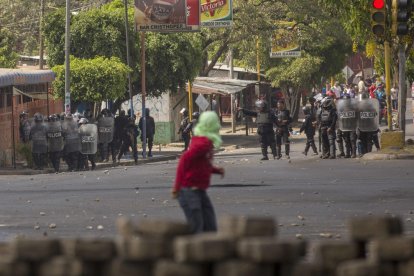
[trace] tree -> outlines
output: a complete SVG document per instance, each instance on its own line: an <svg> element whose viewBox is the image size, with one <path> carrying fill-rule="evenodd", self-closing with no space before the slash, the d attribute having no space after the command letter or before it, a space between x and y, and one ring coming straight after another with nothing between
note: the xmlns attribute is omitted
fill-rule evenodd
<svg viewBox="0 0 414 276"><path fill-rule="evenodd" d="M188 81L194 79L200 67L201 53L201 46L195 34L168 34L148 33L146 37L146 51L147 93L151 96L159 96L168 90L175 92L179 86L183 86ZM122 0L115 0L109 4L82 12L72 17L71 26L71 52L75 57L89 59L97 56L101 56L109 58L113 56L117 57L126 64L125 28L124 23L124 8ZM46 17L45 24L46 45L49 52L49 62L54 65L63 64L64 60L64 11L58 11ZM141 91L140 58L139 60L140 46L136 33L132 30L133 22L133 9L130 5L129 14L131 62L134 96ZM115 107L128 98L127 88L125 87L125 93L116 100Z"/></svg>
<svg viewBox="0 0 414 276"><path fill-rule="evenodd" d="M130 69L116 57L109 58L99 57L92 59L80 59L72 57L71 62L70 88L72 100L78 102L98 103L107 100L113 100L120 97L124 94L127 83L127 74ZM57 74L55 81L53 83L55 98L64 98L65 92L65 69L64 65L57 65L51 69Z"/></svg>
<svg viewBox="0 0 414 276"><path fill-rule="evenodd" d="M15 68L17 64L18 56L13 50L14 40L14 38L11 32L6 29L0 29L0 68Z"/></svg>

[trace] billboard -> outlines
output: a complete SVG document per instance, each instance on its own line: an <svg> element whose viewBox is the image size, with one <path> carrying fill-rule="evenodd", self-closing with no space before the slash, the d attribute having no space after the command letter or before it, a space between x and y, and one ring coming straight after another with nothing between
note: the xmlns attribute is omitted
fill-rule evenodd
<svg viewBox="0 0 414 276"><path fill-rule="evenodd" d="M200 0L201 8L201 27L231 27L233 19L233 13L232 4L233 0Z"/></svg>
<svg viewBox="0 0 414 276"><path fill-rule="evenodd" d="M187 9L187 19L186 23L189 28L190 26L192 30L195 31L200 29L200 0L188 0L186 1Z"/></svg>
<svg viewBox="0 0 414 276"><path fill-rule="evenodd" d="M300 57L301 55L299 38L298 34L298 30L296 27L296 22L279 21L276 25L277 27L271 39L271 50L270 57L273 58L296 57Z"/></svg>
<svg viewBox="0 0 414 276"><path fill-rule="evenodd" d="M187 5L186 0L135 0L135 21L138 31L151 32L174 32L193 31L198 29L198 26L194 25L195 27L187 24ZM197 19L193 19L195 13L191 13L192 17L192 23ZM191 5L194 5L194 1L189 1Z"/></svg>

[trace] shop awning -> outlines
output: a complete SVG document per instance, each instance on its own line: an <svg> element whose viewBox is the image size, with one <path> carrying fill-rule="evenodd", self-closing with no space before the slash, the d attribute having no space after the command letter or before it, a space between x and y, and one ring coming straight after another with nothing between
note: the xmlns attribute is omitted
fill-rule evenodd
<svg viewBox="0 0 414 276"><path fill-rule="evenodd" d="M258 81L250 81L234 79L224 78L201 77L197 77L193 83L193 88L192 92L196 94L218 94L225 95L232 94L240 92L249 86L255 85Z"/></svg>
<svg viewBox="0 0 414 276"><path fill-rule="evenodd" d="M50 70L32 70L10 69L4 69L0 68L0 87L10 86L25 85L35 84L46 83L52 82L55 78L55 73Z"/></svg>

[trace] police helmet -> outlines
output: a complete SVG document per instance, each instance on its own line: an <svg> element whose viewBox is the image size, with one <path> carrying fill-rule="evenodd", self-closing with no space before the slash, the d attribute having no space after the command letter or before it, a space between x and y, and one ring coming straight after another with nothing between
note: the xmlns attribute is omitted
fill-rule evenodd
<svg viewBox="0 0 414 276"><path fill-rule="evenodd" d="M145 115L148 116L150 115L150 109L149 108L145 108Z"/></svg>
<svg viewBox="0 0 414 276"><path fill-rule="evenodd" d="M258 100L255 102L255 106L260 109L262 109L266 107L266 103L262 100Z"/></svg>
<svg viewBox="0 0 414 276"><path fill-rule="evenodd" d="M67 113L65 116L65 119L69 120L73 119L73 117L71 113Z"/></svg>
<svg viewBox="0 0 414 276"><path fill-rule="evenodd" d="M78 123L80 124L78 125L87 124L89 122L86 118L81 118Z"/></svg>
<svg viewBox="0 0 414 276"><path fill-rule="evenodd" d="M328 96L322 104L322 107L328 109L333 107L334 102L332 98L329 97Z"/></svg>
<svg viewBox="0 0 414 276"><path fill-rule="evenodd" d="M193 119L198 119L200 115L200 113L198 112L194 112L192 115Z"/></svg>
<svg viewBox="0 0 414 276"><path fill-rule="evenodd" d="M59 119L56 114L53 114L49 116L48 119L49 122L54 122L59 120Z"/></svg>
<svg viewBox="0 0 414 276"><path fill-rule="evenodd" d="M179 112L184 116L188 116L188 110L185 108L184 108Z"/></svg>
<svg viewBox="0 0 414 276"><path fill-rule="evenodd" d="M43 120L43 115L40 113L38 112L34 114L34 121L37 122L42 122Z"/></svg>
<svg viewBox="0 0 414 276"><path fill-rule="evenodd" d="M306 115L308 115L310 112L310 107L304 106L302 109L303 113Z"/></svg>

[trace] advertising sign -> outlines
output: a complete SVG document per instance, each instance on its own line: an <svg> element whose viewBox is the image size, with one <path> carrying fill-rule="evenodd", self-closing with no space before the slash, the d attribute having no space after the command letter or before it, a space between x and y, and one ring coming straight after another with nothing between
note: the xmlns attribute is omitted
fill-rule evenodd
<svg viewBox="0 0 414 276"><path fill-rule="evenodd" d="M271 39L271 46L272 44L270 56L272 58L297 57L300 57L301 55L299 39L298 33L298 29L295 28L296 22L291 22L281 21L277 23L277 28L274 33Z"/></svg>
<svg viewBox="0 0 414 276"><path fill-rule="evenodd" d="M136 22L138 31L151 32L174 32L193 31L192 27L187 25L187 6L185 0L135 0L135 22Z"/></svg>
<svg viewBox="0 0 414 276"><path fill-rule="evenodd" d="M192 30L195 31L196 31L200 29L200 0L187 0L187 19L186 23L189 28L190 26Z"/></svg>
<svg viewBox="0 0 414 276"><path fill-rule="evenodd" d="M200 0L201 6L201 27L232 27L233 13L232 4L233 0Z"/></svg>

